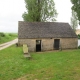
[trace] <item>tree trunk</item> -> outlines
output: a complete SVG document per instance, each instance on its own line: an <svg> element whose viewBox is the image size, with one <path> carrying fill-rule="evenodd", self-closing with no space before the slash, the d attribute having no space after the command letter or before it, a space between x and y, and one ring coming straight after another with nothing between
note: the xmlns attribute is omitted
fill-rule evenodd
<svg viewBox="0 0 80 80"><path fill-rule="evenodd" d="M40 22L41 21L40 18L40 14L41 10L40 5L40 0L38 0L38 14L37 21Z"/></svg>

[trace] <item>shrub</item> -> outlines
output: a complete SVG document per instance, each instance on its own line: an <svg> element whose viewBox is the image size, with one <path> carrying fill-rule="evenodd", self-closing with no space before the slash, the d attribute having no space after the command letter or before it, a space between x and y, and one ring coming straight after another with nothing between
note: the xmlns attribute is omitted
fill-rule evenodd
<svg viewBox="0 0 80 80"><path fill-rule="evenodd" d="M80 49L80 45L79 44L78 49Z"/></svg>
<svg viewBox="0 0 80 80"><path fill-rule="evenodd" d="M0 37L5 37L5 34L1 32L0 33Z"/></svg>
<svg viewBox="0 0 80 80"><path fill-rule="evenodd" d="M13 34L9 33L9 36L13 36Z"/></svg>
<svg viewBox="0 0 80 80"><path fill-rule="evenodd" d="M80 34L78 34L78 39L80 39Z"/></svg>
<svg viewBox="0 0 80 80"><path fill-rule="evenodd" d="M9 36L16 37L17 37L17 34L13 33L15 34L11 33L9 33Z"/></svg>

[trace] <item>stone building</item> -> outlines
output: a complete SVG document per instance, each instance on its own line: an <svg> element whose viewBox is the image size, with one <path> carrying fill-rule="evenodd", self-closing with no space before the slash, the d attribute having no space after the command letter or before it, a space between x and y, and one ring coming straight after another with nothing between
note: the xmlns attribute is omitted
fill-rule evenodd
<svg viewBox="0 0 80 80"><path fill-rule="evenodd" d="M29 51L46 51L53 50L58 49L56 50L63 49L76 49L78 45L78 40L77 36L74 31L73 31L71 27L68 23L52 22L33 22L19 21L18 26L19 26L18 29L18 42L20 45L25 44L27 44L29 49Z"/></svg>

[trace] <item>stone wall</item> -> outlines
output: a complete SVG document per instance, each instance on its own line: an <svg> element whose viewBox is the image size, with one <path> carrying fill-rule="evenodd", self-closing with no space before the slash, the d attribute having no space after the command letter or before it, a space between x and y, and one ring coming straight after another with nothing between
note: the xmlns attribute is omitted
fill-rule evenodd
<svg viewBox="0 0 80 80"><path fill-rule="evenodd" d="M33 51L32 52L36 51L36 43L35 39L18 39L18 44L20 45L27 44L29 51Z"/></svg>
<svg viewBox="0 0 80 80"><path fill-rule="evenodd" d="M78 39L76 38L62 38L64 39L60 39L62 40L60 41L62 49L76 49L78 46Z"/></svg>
<svg viewBox="0 0 80 80"><path fill-rule="evenodd" d="M55 49L54 48L54 39L56 39L56 38L51 39L18 39L18 42L21 46L23 44L27 44L30 52L31 50L32 52L36 51L36 40L41 40L41 51L47 51ZM60 39L60 48L65 49L73 49L77 48L78 44L78 39L76 38L57 38L57 39Z"/></svg>

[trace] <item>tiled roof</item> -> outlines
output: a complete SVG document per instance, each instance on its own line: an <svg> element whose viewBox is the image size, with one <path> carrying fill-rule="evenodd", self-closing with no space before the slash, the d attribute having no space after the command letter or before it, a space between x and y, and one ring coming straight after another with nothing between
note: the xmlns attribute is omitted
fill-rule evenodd
<svg viewBox="0 0 80 80"><path fill-rule="evenodd" d="M19 21L18 34L18 38L24 39L29 38L77 38L77 37L75 33L71 27L68 23L53 22L33 22Z"/></svg>

